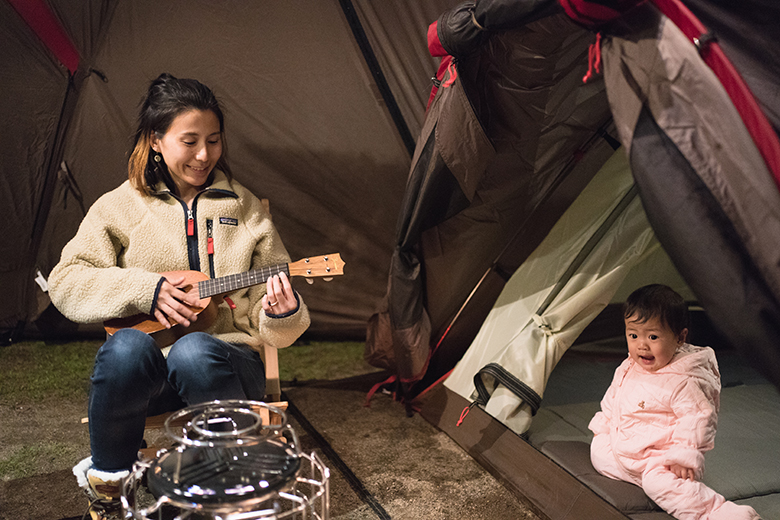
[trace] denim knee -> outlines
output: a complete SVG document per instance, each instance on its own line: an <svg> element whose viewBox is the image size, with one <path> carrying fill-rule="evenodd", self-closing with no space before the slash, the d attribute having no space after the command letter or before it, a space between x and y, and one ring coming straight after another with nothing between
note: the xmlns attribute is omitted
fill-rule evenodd
<svg viewBox="0 0 780 520"><path fill-rule="evenodd" d="M109 378L114 384L129 383L137 383L141 380L146 380L151 383L159 381L164 375L164 359L157 344L149 335L135 329L130 328L120 330L110 337L98 351L93 374L93 383L97 380Z"/></svg>
<svg viewBox="0 0 780 520"><path fill-rule="evenodd" d="M231 346L205 333L195 332L180 339L172 346L167 359L169 381L186 403L191 404L218 399L243 399L245 395L239 379L232 365L230 358Z"/></svg>
<svg viewBox="0 0 780 520"><path fill-rule="evenodd" d="M227 361L227 353L222 345L209 334L202 332L193 332L181 338L174 344L169 352L167 360L169 371L180 371L184 373L201 372L205 366L213 362Z"/></svg>

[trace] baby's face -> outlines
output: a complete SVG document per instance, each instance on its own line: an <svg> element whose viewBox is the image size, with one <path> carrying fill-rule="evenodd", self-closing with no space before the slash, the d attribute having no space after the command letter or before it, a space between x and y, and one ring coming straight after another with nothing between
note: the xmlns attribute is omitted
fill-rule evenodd
<svg viewBox="0 0 780 520"><path fill-rule="evenodd" d="M677 337L671 329L656 317L651 318L639 324L632 316L625 320L626 333L629 355L633 360L647 371L654 372L665 366L670 362L678 347L683 344L687 333L687 328Z"/></svg>

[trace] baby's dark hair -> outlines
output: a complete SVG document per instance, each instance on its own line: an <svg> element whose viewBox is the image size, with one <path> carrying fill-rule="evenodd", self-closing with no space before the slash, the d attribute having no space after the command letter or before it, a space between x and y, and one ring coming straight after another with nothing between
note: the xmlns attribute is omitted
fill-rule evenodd
<svg viewBox="0 0 780 520"><path fill-rule="evenodd" d="M689 317L688 308L682 296L666 285L658 284L652 284L641 287L633 292L627 299L623 308L624 319L631 318L639 323L643 323L652 318L657 318L668 327L676 336L689 326Z"/></svg>

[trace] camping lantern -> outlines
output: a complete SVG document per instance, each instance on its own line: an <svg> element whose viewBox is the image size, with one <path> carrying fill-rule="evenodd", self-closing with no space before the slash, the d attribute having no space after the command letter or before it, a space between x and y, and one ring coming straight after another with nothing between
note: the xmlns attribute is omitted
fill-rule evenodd
<svg viewBox="0 0 780 520"><path fill-rule="evenodd" d="M301 518L323 520L328 519L329 501L329 471L314 452L308 455L301 452L298 439L283 410L263 402L232 400L210 402L185 408L171 415L165 422L165 434L174 443L172 448L158 451L155 458L136 462L130 475L124 482L121 499L126 518L141 519L246 520L297 519Z"/></svg>

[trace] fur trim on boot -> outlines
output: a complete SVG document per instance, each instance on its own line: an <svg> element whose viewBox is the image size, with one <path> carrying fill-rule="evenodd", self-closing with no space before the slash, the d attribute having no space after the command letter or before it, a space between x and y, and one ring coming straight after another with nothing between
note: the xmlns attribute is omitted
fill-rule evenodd
<svg viewBox="0 0 780 520"><path fill-rule="evenodd" d="M99 520L120 519L122 510L120 499L123 480L131 473L127 470L111 472L98 470L93 467L91 457L87 457L73 467L73 473L76 477L79 486L84 490L90 501L88 512L93 520Z"/></svg>

